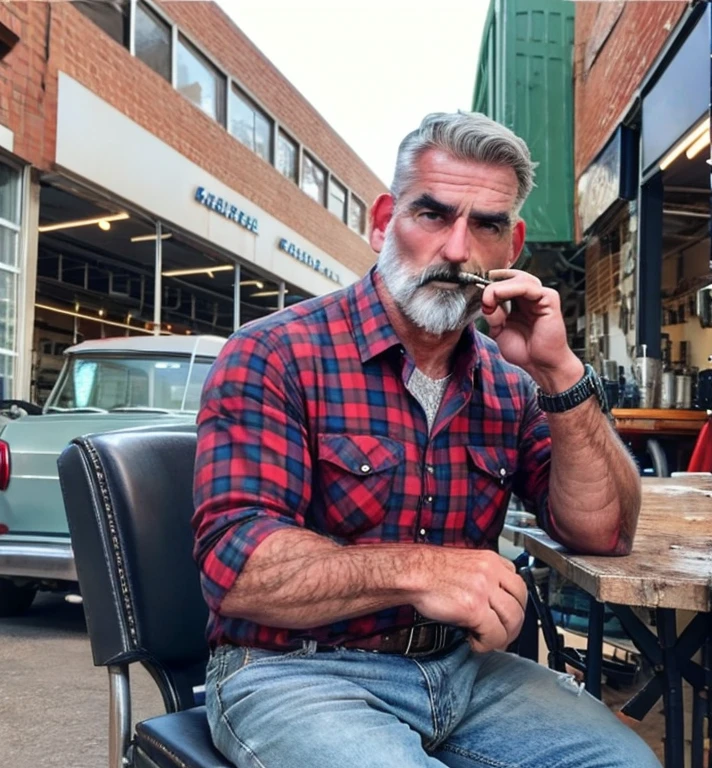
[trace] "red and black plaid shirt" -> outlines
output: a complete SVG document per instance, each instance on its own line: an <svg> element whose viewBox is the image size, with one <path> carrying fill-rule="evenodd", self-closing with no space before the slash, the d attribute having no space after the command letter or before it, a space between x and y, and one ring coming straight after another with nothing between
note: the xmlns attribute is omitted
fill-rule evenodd
<svg viewBox="0 0 712 768"><path fill-rule="evenodd" d="M423 409L405 386L415 367L390 324L374 284L381 278L375 270L345 290L301 303L242 328L226 343L206 382L199 418L195 489L195 555L201 569L203 591L210 609L208 636L212 646L227 642L240 645L289 647L308 637L328 645L412 624L414 609L405 605L306 631L274 628L220 615L220 604L253 551L270 533L288 526L307 527L347 546L388 542L425 542L436 545L495 549L512 491L547 525L550 437L547 419L537 408L534 384L528 376L504 360L493 341L469 328L463 334L456 351L454 371L430 435Z"/></svg>

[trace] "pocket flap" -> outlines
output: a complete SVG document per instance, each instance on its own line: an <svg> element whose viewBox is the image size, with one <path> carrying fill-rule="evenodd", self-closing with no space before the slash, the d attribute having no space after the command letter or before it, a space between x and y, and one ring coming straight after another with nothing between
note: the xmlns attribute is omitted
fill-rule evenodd
<svg viewBox="0 0 712 768"><path fill-rule="evenodd" d="M502 482L513 475L517 468L518 452L516 448L510 449L492 446L467 446L469 457L475 469L493 477Z"/></svg>
<svg viewBox="0 0 712 768"><path fill-rule="evenodd" d="M367 475L380 472L394 467L403 461L404 450L403 445L393 439L368 435L353 435L319 434L319 459L333 464L348 472L358 475Z"/></svg>

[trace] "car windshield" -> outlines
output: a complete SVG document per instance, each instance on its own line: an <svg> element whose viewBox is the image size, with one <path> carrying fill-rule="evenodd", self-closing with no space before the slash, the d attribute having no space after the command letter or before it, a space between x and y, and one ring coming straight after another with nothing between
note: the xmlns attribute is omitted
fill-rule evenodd
<svg viewBox="0 0 712 768"><path fill-rule="evenodd" d="M73 357L68 360L58 383L45 405L45 411L71 411L100 412L144 410L149 411L197 411L203 384L213 360L196 359L191 366L190 358L142 356L116 356L106 357Z"/></svg>

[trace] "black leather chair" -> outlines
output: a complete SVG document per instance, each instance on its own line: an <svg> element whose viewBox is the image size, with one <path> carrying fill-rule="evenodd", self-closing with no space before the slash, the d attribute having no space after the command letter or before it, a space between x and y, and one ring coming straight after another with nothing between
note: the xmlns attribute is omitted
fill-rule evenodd
<svg viewBox="0 0 712 768"><path fill-rule="evenodd" d="M192 488L196 438L194 426L173 430L129 430L79 438L64 450L58 465L94 662L108 668L110 689L109 744L110 768L232 768L212 745L204 707L195 707L194 689L203 685L208 649L203 635L208 612L200 591L198 570L192 559ZM129 666L138 661L149 671L161 691L167 714L140 722L132 735Z"/></svg>

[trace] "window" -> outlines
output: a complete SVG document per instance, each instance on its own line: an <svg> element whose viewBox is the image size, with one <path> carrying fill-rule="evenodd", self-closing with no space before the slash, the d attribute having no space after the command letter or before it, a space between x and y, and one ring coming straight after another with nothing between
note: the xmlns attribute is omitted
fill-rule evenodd
<svg viewBox="0 0 712 768"><path fill-rule="evenodd" d="M201 389L213 361L195 360L192 366L189 359L174 357L157 358L147 357L108 357L96 360L72 358L58 388L54 391L46 406L48 410L96 409L104 411L135 409L198 410Z"/></svg>
<svg viewBox="0 0 712 768"><path fill-rule="evenodd" d="M226 79L212 65L183 39L179 38L177 49L177 76L176 89L203 111L221 124L225 125L225 103Z"/></svg>
<svg viewBox="0 0 712 768"><path fill-rule="evenodd" d="M96 2L96 0L78 0L72 4L87 17L118 43L128 48L130 29L130 0L108 0L104 2Z"/></svg>
<svg viewBox="0 0 712 768"><path fill-rule="evenodd" d="M164 78L171 83L171 26L159 17L143 3L138 2L136 6L135 19L135 56Z"/></svg>
<svg viewBox="0 0 712 768"><path fill-rule="evenodd" d="M329 183L329 192L328 209L344 223L346 220L346 188L339 183L334 178L330 178Z"/></svg>
<svg viewBox="0 0 712 768"><path fill-rule="evenodd" d="M349 219L348 221L349 227L361 235L365 235L366 231L366 209L364 204L356 197L352 193L349 208Z"/></svg>
<svg viewBox="0 0 712 768"><path fill-rule="evenodd" d="M16 324L18 309L19 249L20 226L21 216L20 205L21 178L18 170L0 163L0 399L12 397L16 357Z"/></svg>
<svg viewBox="0 0 712 768"><path fill-rule="evenodd" d="M297 182L297 162L298 156L296 144L280 130L277 139L276 168L281 174L290 179L296 184Z"/></svg>
<svg viewBox="0 0 712 768"><path fill-rule="evenodd" d="M323 205L325 204L325 170L319 165L305 152L303 158L301 187L303 191L313 199Z"/></svg>
<svg viewBox="0 0 712 768"><path fill-rule="evenodd" d="M243 94L237 88L233 87L230 97L230 133L266 161L271 163L272 151L272 121L263 113Z"/></svg>

